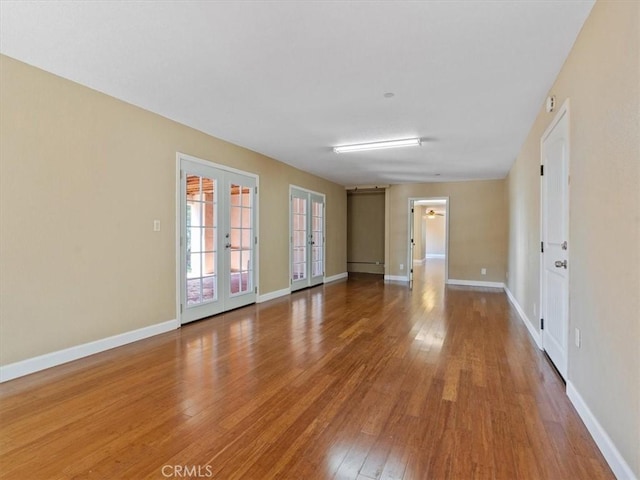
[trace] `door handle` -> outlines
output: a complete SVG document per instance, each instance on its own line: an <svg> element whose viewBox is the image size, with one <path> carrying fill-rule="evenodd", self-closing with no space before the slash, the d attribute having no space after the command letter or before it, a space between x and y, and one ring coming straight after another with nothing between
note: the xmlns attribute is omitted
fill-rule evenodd
<svg viewBox="0 0 640 480"><path fill-rule="evenodd" d="M555 267L560 268L568 269L567 268L567 260L559 261L555 261Z"/></svg>

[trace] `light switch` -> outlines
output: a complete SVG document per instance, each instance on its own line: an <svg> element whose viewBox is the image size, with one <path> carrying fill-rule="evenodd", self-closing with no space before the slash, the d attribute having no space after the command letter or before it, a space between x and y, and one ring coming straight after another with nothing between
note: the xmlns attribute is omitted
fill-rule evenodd
<svg viewBox="0 0 640 480"><path fill-rule="evenodd" d="M153 231L155 232L159 232L161 228L160 225L160 220L154 220L153 223Z"/></svg>

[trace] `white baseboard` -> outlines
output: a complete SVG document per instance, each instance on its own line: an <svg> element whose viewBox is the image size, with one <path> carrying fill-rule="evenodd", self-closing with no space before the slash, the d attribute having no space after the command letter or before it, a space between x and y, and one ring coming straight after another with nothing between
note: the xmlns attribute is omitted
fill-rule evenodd
<svg viewBox="0 0 640 480"><path fill-rule="evenodd" d="M407 276L387 275L385 273L384 278L384 280L387 281L393 281L408 282L409 280Z"/></svg>
<svg viewBox="0 0 640 480"><path fill-rule="evenodd" d="M566 389L569 398L610 467L618 480L638 480L631 468L626 462L611 439L591 411L584 400L571 382L567 380Z"/></svg>
<svg viewBox="0 0 640 480"><path fill-rule="evenodd" d="M527 328L531 336L534 340L539 349L542 350L543 348L541 335L534 326L532 322L528 318L524 311L514 296L506 285L503 287L508 298L518 313L521 319Z"/></svg>
<svg viewBox="0 0 640 480"><path fill-rule="evenodd" d="M338 274L327 277L325 277L324 282L325 283L329 283L347 278L348 278L348 272L343 272Z"/></svg>
<svg viewBox="0 0 640 480"><path fill-rule="evenodd" d="M292 292L290 288L286 288L284 289L283 289L267 293L263 295L259 295L257 298L257 303L261 303L278 298L284 296L288 295Z"/></svg>
<svg viewBox="0 0 640 480"><path fill-rule="evenodd" d="M443 259L447 257L446 256L445 254L426 254L425 259L435 258L439 259Z"/></svg>
<svg viewBox="0 0 640 480"><path fill-rule="evenodd" d="M180 326L176 319L168 321L105 338L42 355L0 367L0 383L56 366L101 352L176 329Z"/></svg>
<svg viewBox="0 0 640 480"><path fill-rule="evenodd" d="M500 282L478 281L472 280L467 280L449 279L445 282L450 285L468 286L483 287L493 288L497 288L504 289L504 283Z"/></svg>

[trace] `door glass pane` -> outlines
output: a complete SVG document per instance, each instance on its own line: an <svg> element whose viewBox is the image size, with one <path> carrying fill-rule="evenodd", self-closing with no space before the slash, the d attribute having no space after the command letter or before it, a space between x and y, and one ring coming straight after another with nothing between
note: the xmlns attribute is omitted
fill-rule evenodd
<svg viewBox="0 0 640 480"><path fill-rule="evenodd" d="M186 243L185 254L187 306L194 306L216 298L215 285L215 265L217 205L216 198L216 180L192 174L187 174L186 181L186 228L185 237Z"/></svg>
<svg viewBox="0 0 640 480"><path fill-rule="evenodd" d="M240 272L232 272L230 275L230 293L233 294L238 294L240 291Z"/></svg>
<svg viewBox="0 0 640 480"><path fill-rule="evenodd" d="M293 280L302 280L306 278L306 264L308 237L307 226L307 204L306 199L294 197L292 204L292 235L293 239L292 252L292 272Z"/></svg>
<svg viewBox="0 0 640 480"><path fill-rule="evenodd" d="M216 228L204 228L203 231L203 251L210 252L216 252Z"/></svg>
<svg viewBox="0 0 640 480"><path fill-rule="evenodd" d="M324 249L322 249L324 233L323 231L324 221L323 217L324 213L323 203L318 201L312 200L312 246L313 244L311 261L312 263L312 277L323 275L323 257Z"/></svg>
<svg viewBox="0 0 640 480"><path fill-rule="evenodd" d="M212 252L208 252L203 254L203 275L211 275L215 274L215 254Z"/></svg>
<svg viewBox="0 0 640 480"><path fill-rule="evenodd" d="M240 189L238 185L233 185L231 186L230 199L230 205L233 206L240 206L241 204L241 198Z"/></svg>
<svg viewBox="0 0 640 480"><path fill-rule="evenodd" d="M237 249L241 248L241 229L233 228L231 229L230 240L231 246L233 249Z"/></svg>
<svg viewBox="0 0 640 480"><path fill-rule="evenodd" d="M230 264L231 272L236 272L240 271L241 261L241 253L239 249L235 249L230 252Z"/></svg>
<svg viewBox="0 0 640 480"><path fill-rule="evenodd" d="M207 276L202 279L202 301L211 301L216 299L216 276Z"/></svg>
<svg viewBox="0 0 640 480"><path fill-rule="evenodd" d="M252 243L251 229L243 229L241 234L242 238L241 241L241 245L246 248L247 247L251 247Z"/></svg>
<svg viewBox="0 0 640 480"><path fill-rule="evenodd" d="M199 278L201 269L201 253L187 253L187 264L191 267L187 269L187 278Z"/></svg>
<svg viewBox="0 0 640 480"><path fill-rule="evenodd" d="M202 299L201 288L201 281L200 277L195 279L187 279L187 305L195 305L201 303Z"/></svg>

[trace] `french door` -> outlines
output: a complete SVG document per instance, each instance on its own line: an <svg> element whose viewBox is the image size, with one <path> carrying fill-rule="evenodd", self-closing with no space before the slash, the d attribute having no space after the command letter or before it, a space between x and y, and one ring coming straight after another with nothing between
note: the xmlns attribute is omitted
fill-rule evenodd
<svg viewBox="0 0 640 480"><path fill-rule="evenodd" d="M290 237L291 291L323 283L324 279L325 245L325 199L323 195L292 186L290 189L291 193L290 218L291 216L290 229L291 233Z"/></svg>
<svg viewBox="0 0 640 480"><path fill-rule="evenodd" d="M256 177L215 167L200 160L180 157L180 266L180 296L181 324L256 302L255 269L255 252L257 241L255 227Z"/></svg>

